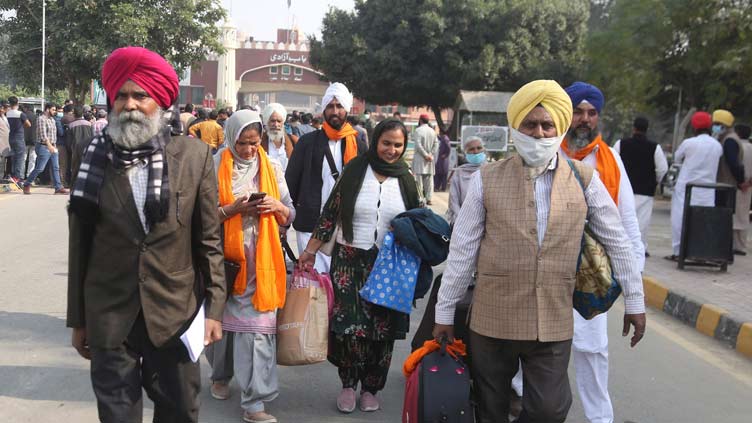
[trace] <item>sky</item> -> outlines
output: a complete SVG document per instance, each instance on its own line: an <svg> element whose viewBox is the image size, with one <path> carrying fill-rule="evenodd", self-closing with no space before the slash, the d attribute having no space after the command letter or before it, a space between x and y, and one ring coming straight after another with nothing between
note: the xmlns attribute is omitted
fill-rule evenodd
<svg viewBox="0 0 752 423"><path fill-rule="evenodd" d="M222 4L227 10L232 23L241 31L249 34L259 41L276 41L276 29L291 26L295 23L306 36L313 35L320 37L322 19L331 6L346 10L352 10L354 6L354 0L290 0L291 6L288 14L288 0L222 0Z"/></svg>

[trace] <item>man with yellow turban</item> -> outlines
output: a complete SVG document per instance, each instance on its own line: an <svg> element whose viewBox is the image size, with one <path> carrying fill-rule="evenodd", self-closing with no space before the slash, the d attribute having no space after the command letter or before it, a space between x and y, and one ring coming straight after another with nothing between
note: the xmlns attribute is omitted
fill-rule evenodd
<svg viewBox="0 0 752 423"><path fill-rule="evenodd" d="M579 162L568 162L558 150L572 118L572 106L568 94L554 81L540 80L525 84L510 100L507 111L512 141L519 155L485 166L475 175L455 224L448 260L437 302L434 337L453 339L454 309L477 273L470 325L469 345L473 355L471 370L479 398L478 421L484 423L507 422L512 379L521 363L529 389L524 392L521 421L564 422L572 400L567 371L573 336L572 297L581 241L586 218L594 233L603 243L612 261L615 275L623 288L626 301L625 324L636 326L631 345L638 343L645 331L644 302L640 272L615 204L595 171ZM581 176L584 192L574 170Z"/></svg>
<svg viewBox="0 0 752 423"><path fill-rule="evenodd" d="M620 155L603 141L598 126L599 118L604 102L604 96L598 88L585 82L576 82L565 89L573 104L573 119L562 146L562 152L565 157L579 161L590 168L596 170L599 178L606 187L612 200L618 209L621 223L626 231L632 247L632 253L638 264L638 270L642 272L645 260L644 245L641 240L633 190ZM608 352L607 313L602 313L590 320L585 320L580 314L573 310L574 321L573 356L576 374L576 381L587 420L591 423L613 423L613 409L608 392Z"/></svg>
<svg viewBox="0 0 752 423"><path fill-rule="evenodd" d="M90 359L90 376L101 422L141 422L143 409L142 388L154 403L154 422L198 422L201 347L221 339L223 313L226 297L223 252L220 244L217 185L211 152L206 144L189 137L172 137L165 112L178 98L178 77L172 66L159 54L141 47L124 47L112 52L103 64L102 79L111 109L108 126L77 153L83 152L72 189L69 216L68 295L67 326L72 328L72 345L83 358ZM180 340L189 325L192 333L190 351Z"/></svg>
<svg viewBox="0 0 752 423"><path fill-rule="evenodd" d="M723 150L723 154L719 162L717 170L717 182L731 185L737 187L741 186L745 181L744 151L742 142L734 128L734 117L732 113L726 110L718 109L713 112L712 117L713 124L712 129L713 135L720 143ZM727 204L727 200L722 192L716 191L716 205ZM733 248L735 254L741 254L742 250L736 241Z"/></svg>

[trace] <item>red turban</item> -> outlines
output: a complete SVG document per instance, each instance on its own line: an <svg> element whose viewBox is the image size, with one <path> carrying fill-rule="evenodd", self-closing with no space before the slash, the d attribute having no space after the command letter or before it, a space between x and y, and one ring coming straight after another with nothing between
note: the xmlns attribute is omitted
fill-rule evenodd
<svg viewBox="0 0 752 423"><path fill-rule="evenodd" d="M691 119L691 123L692 127L696 130L705 129L709 129L712 125L712 118L710 114L706 112L702 111L697 111L699 112L694 113Z"/></svg>
<svg viewBox="0 0 752 423"><path fill-rule="evenodd" d="M164 109L170 107L178 97L179 91L179 80L174 68L160 55L142 47L123 47L113 51L105 61L102 68L102 82L110 103L114 103L115 97L122 86L127 80L131 80L144 90Z"/></svg>

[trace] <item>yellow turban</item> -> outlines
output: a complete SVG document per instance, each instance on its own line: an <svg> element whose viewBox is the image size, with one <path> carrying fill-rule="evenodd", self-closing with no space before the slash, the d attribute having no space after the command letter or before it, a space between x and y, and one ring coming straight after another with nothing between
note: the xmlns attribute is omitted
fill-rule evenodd
<svg viewBox="0 0 752 423"><path fill-rule="evenodd" d="M551 116L556 126L558 135L564 134L569 128L571 123L573 108L570 97L560 85L556 81L550 80L537 80L528 83L522 87L512 96L507 107L507 115L510 126L515 129L519 129L522 122L532 109L540 104Z"/></svg>
<svg viewBox="0 0 752 423"><path fill-rule="evenodd" d="M713 112L712 117L712 121L715 123L719 123L728 127L732 127L734 122L734 118L733 114L726 110L718 109Z"/></svg>

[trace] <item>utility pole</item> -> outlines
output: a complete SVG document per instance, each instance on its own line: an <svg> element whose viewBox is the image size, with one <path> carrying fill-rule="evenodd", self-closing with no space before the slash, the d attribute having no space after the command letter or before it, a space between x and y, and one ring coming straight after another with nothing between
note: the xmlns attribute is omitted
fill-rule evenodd
<svg viewBox="0 0 752 423"><path fill-rule="evenodd" d="M45 104L45 72L46 50L46 0L42 0L42 56L41 79L41 109L44 110Z"/></svg>

